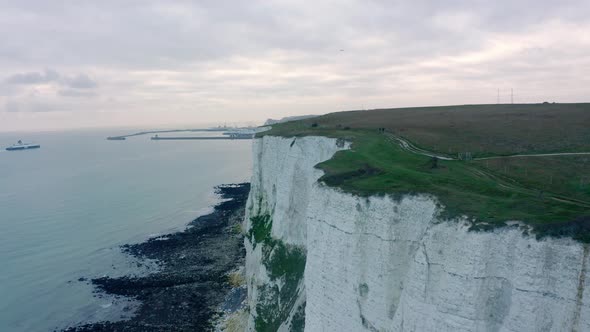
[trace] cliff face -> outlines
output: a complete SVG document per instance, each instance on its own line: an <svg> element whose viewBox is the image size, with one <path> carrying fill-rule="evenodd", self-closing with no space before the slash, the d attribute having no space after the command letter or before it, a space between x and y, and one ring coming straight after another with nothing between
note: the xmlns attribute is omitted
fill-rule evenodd
<svg viewBox="0 0 590 332"><path fill-rule="evenodd" d="M316 183L322 172L313 167L347 146L338 140L320 137L290 138L264 137L254 142L254 170L245 221L250 315L249 330L365 331L590 331L590 306L586 274L589 258L587 247L568 239L545 239L539 242L533 236L526 236L517 224L490 232L469 232L466 220L440 220L438 215L441 208L435 198L427 195L405 196L398 200L388 197L358 197Z"/></svg>

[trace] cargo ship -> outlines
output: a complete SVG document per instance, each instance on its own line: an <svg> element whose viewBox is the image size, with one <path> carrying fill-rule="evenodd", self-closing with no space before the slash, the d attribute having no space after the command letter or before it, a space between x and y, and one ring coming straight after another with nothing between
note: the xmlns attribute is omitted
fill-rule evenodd
<svg viewBox="0 0 590 332"><path fill-rule="evenodd" d="M6 148L7 151L23 150L27 149L31 149L40 148L40 145L38 144L24 143L20 140L15 144L14 144L11 146Z"/></svg>

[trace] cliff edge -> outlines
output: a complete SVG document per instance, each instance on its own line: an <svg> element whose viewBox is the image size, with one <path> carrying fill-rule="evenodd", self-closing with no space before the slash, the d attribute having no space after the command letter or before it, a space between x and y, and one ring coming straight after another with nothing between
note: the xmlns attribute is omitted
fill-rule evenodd
<svg viewBox="0 0 590 332"><path fill-rule="evenodd" d="M315 136L292 138L265 136L254 141L254 170L244 223L249 311L248 331L567 331L590 331L590 310L587 278L588 246L568 238L547 238L539 240L525 232L521 223L484 232L469 231L469 221L462 217L447 219L441 216L442 206L435 196L423 194L393 197L387 195L360 197L317 182L324 172L314 166L330 158L338 151L350 146L341 140Z"/></svg>

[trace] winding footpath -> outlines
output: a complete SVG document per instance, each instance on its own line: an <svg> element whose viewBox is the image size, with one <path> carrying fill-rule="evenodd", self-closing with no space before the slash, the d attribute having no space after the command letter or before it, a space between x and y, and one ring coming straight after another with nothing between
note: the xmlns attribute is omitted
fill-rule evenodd
<svg viewBox="0 0 590 332"><path fill-rule="evenodd" d="M476 168L471 169L472 174L478 177L493 180L500 186L506 189L526 194L535 195L538 193L538 189L526 187L516 183L515 181L507 181L507 179L502 178L491 172ZM402 138L386 132L385 134L392 142L396 143L404 150L413 153L449 161L459 161L460 159L451 157L422 149L415 146L406 140ZM504 158L527 157L544 157L557 156L580 155L590 155L590 152L579 152L577 153L560 153L538 154L522 154L507 156L502 156L478 158L474 158L471 160L486 160ZM550 199L564 203L590 208L590 202L588 202L552 193L548 193Z"/></svg>
<svg viewBox="0 0 590 332"><path fill-rule="evenodd" d="M385 133L386 136L395 141L397 141L401 148L412 153L419 154L431 157L435 157L442 160L460 160L460 159L447 156L448 155L438 154L434 152L425 150L417 147L408 141L400 137L394 135L390 133ZM590 152L564 152L562 153L554 153L532 154L519 154L503 156L482 157L478 158L474 158L471 160L486 160L506 158L531 157L542 157L563 156L586 155L590 155Z"/></svg>
<svg viewBox="0 0 590 332"><path fill-rule="evenodd" d="M557 153L535 154L521 154L505 156L484 157L482 158L475 158L472 160L486 160L504 158L528 157L544 157L559 156L563 156L584 155L590 155L590 152L578 152L576 153L573 152L569 153Z"/></svg>
<svg viewBox="0 0 590 332"><path fill-rule="evenodd" d="M459 160L457 159L446 156L429 151L421 149L415 146L409 142L402 138L389 133L384 134L394 141L397 141L401 148L407 151L417 154L426 155L424 156L434 157L443 160Z"/></svg>

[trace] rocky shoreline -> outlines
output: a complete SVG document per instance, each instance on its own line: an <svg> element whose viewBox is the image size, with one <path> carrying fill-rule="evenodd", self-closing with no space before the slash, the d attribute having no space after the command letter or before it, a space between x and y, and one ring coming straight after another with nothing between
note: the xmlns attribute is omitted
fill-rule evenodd
<svg viewBox="0 0 590 332"><path fill-rule="evenodd" d="M145 332L158 331L205 331L215 329L213 319L219 316L220 310L230 312L238 310L247 294L229 276L244 264L245 252L241 227L244 216L245 206L250 188L250 183L234 184L216 187L217 192L224 200L215 206L212 213L199 217L190 223L185 231L153 238L143 243L123 246L124 251L140 259L156 259L160 265L159 271L143 277L99 278L91 280L99 291L118 296L132 297L141 303L134 316L129 320L112 322L108 321L67 328L64 332L131 331Z"/></svg>

